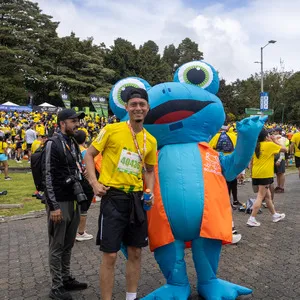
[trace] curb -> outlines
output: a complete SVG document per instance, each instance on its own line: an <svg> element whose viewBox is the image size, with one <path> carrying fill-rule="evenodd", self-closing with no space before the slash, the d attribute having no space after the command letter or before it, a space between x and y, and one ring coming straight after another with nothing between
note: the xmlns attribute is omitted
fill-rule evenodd
<svg viewBox="0 0 300 300"><path fill-rule="evenodd" d="M7 223L12 221L27 220L25 219L39 218L44 216L47 214L46 209L44 209L42 210L29 212L29 213L21 215L17 215L6 217L0 216L0 224L3 223ZM88 210L93 209L100 206L100 202L95 202L97 203L92 203L92 204Z"/></svg>

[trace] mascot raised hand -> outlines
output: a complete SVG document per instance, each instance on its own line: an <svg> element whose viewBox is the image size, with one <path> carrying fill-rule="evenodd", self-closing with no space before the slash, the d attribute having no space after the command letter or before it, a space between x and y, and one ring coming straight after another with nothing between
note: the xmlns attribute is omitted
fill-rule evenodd
<svg viewBox="0 0 300 300"><path fill-rule="evenodd" d="M122 98L131 87L139 87L148 90L150 110L145 120L144 126L157 140L159 149L155 192L155 202L152 208L148 213L148 224L150 249L154 252L155 258L166 280L165 284L142 299L149 300L188 299L191 292L184 259L186 242L190 242L195 267L197 274L197 288L199 295L206 299L235 299L240 295L251 294L250 289L220 279L216 277L221 250L222 243L230 243L232 239L232 214L226 182L234 179L242 170L246 168L254 152L257 138L266 120L258 117L247 118L237 123L238 138L235 150L232 154L225 156L211 149L207 142L219 131L225 120L225 113L221 100L216 96L219 86L218 74L212 66L203 61L193 61L183 65L176 71L173 82L162 83L152 87L143 79L131 77L119 81L112 89L110 96L110 105L114 113L122 120L126 120L127 116Z"/></svg>

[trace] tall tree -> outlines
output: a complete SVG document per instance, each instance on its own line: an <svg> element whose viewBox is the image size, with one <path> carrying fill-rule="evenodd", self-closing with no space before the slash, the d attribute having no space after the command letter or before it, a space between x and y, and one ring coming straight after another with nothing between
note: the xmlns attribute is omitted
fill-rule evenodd
<svg viewBox="0 0 300 300"><path fill-rule="evenodd" d="M56 46L59 53L54 59L54 65L53 72L47 76L50 88L49 95L53 97L53 100L59 101L59 91L65 90L69 94L73 105L80 106L88 105L90 101L89 96L92 93L107 96L112 85L107 82L115 73L111 70L103 67L103 51L102 46L93 45L93 39L91 38L82 41L71 32L71 35L58 40Z"/></svg>
<svg viewBox="0 0 300 300"><path fill-rule="evenodd" d="M122 38L118 38L114 41L114 45L109 48L105 57L105 67L115 70L115 75L112 79L112 83L115 83L116 81L126 77L132 76L136 76L137 74L138 67L137 63L138 51L132 43Z"/></svg>
<svg viewBox="0 0 300 300"><path fill-rule="evenodd" d="M174 44L167 45L164 49L162 60L163 61L169 66L170 73L174 73L178 65L179 55L178 57L178 52Z"/></svg>
<svg viewBox="0 0 300 300"><path fill-rule="evenodd" d="M203 53L198 49L198 45L195 41L194 43L190 38L185 38L179 45L177 49L178 57L178 65L180 66L184 64L185 63L196 60L200 60L203 59Z"/></svg>
<svg viewBox="0 0 300 300"><path fill-rule="evenodd" d="M138 53L138 65L139 69L137 70L139 76L145 79L152 85L154 85L168 80L169 74L170 74L168 66L165 62L162 61L158 52L159 48L155 42L149 40L140 47Z"/></svg>
<svg viewBox="0 0 300 300"><path fill-rule="evenodd" d="M58 23L51 21L51 17L42 13L37 4L31 2L26 0L7 0L0 3L0 54L1 58L0 63L0 96L2 101L8 99L20 103L26 99L27 92L35 90L37 85L45 80L44 75L52 64L46 59L47 52L51 51L53 39L57 38L56 31Z"/></svg>

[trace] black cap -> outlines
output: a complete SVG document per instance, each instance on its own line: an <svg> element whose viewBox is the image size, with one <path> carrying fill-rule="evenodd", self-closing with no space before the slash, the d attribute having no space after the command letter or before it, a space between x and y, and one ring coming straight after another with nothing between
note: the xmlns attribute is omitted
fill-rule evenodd
<svg viewBox="0 0 300 300"><path fill-rule="evenodd" d="M58 117L57 122L59 125L60 121L63 121L67 119L72 119L76 118L83 119L85 117L85 113L83 112L77 112L73 109L63 109L58 113Z"/></svg>
<svg viewBox="0 0 300 300"><path fill-rule="evenodd" d="M148 103L148 94L146 90L141 88L130 88L125 97L125 102L127 102L131 99L136 98L140 98L146 100Z"/></svg>
<svg viewBox="0 0 300 300"><path fill-rule="evenodd" d="M282 128L280 127L276 127L274 130L274 131L281 132L282 132Z"/></svg>

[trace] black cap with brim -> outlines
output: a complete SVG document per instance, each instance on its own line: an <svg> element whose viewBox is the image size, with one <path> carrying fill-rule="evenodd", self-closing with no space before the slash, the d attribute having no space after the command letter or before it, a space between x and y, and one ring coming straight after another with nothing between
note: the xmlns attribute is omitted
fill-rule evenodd
<svg viewBox="0 0 300 300"><path fill-rule="evenodd" d="M148 94L146 90L141 88L137 88L131 87L128 91L125 96L124 102L126 102L127 103L130 99L139 98L146 100L148 103Z"/></svg>
<svg viewBox="0 0 300 300"><path fill-rule="evenodd" d="M65 110L61 110L58 114L57 123L59 124L60 121L63 121L69 119L76 119L74 118L83 119L85 117L85 113L83 112L77 112L73 109L63 109Z"/></svg>

